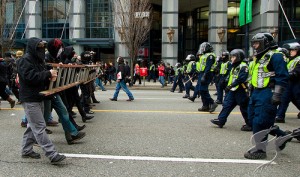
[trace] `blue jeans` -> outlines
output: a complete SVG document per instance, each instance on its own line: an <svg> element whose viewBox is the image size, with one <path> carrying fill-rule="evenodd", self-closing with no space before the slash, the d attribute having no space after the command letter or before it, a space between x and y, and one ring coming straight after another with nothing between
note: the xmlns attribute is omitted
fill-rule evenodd
<svg viewBox="0 0 300 177"><path fill-rule="evenodd" d="M102 82L102 80L98 78L96 78L95 81L96 86L98 86L102 89L100 90L106 90L103 85Z"/></svg>
<svg viewBox="0 0 300 177"><path fill-rule="evenodd" d="M123 79L119 81L121 82L117 82L116 87L115 94L114 92L113 98L117 99L120 89L122 88L125 93L127 94L130 99L134 99L133 95L132 94L127 87L127 86L124 80Z"/></svg>
<svg viewBox="0 0 300 177"><path fill-rule="evenodd" d="M165 81L164 76L159 76L158 81L159 79L159 81L162 85L163 87L165 85Z"/></svg>
<svg viewBox="0 0 300 177"><path fill-rule="evenodd" d="M59 94L55 94L57 95L53 96L52 100L46 100L44 101L45 105L44 114L45 117L49 117L51 112L51 105L58 115L63 127L64 131L69 133L74 136L78 135L78 131L75 127L70 121L68 112L64 104L61 99L60 95Z"/></svg>

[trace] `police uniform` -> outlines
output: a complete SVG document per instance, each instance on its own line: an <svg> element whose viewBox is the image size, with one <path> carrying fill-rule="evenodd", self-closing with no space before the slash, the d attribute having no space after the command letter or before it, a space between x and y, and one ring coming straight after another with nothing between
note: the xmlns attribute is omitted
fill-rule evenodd
<svg viewBox="0 0 300 177"><path fill-rule="evenodd" d="M284 92L282 96L281 103L278 108L276 118L276 122L280 123L284 123L285 121L285 114L289 105L290 101L291 102L300 110L300 55L299 57L300 49L300 44L298 43L289 43L282 46L290 50L297 50L297 55L290 58L289 63L288 61L287 67L289 74L290 77L287 89Z"/></svg>
<svg viewBox="0 0 300 177"><path fill-rule="evenodd" d="M228 60L229 55L228 51L225 55L224 53L224 58L222 60L220 65L219 76L219 80L217 84L217 100L215 102L218 104L222 104L223 100L224 90L226 87L228 81L227 78L231 70L231 64ZM228 52L228 56L227 54Z"/></svg>
<svg viewBox="0 0 300 177"><path fill-rule="evenodd" d="M177 86L178 84L179 86L179 93L182 93L184 89L183 80L182 82L183 76L183 72L184 72L183 68L180 63L177 63L175 67L177 67L175 71L175 76L173 84L171 91L172 92L174 92Z"/></svg>
<svg viewBox="0 0 300 177"><path fill-rule="evenodd" d="M247 110L248 106L248 101L249 101L246 84L248 77L248 66L245 62L241 61L244 60L245 56L243 50L239 49L234 49L231 53L230 52L231 56L236 56L236 60L233 64L232 63L233 67L230 72L228 84L226 88L227 93L224 100L223 107L218 117L218 119L215 119L211 120L212 123L217 125L221 128L224 126L227 121L227 119L232 110L238 105L240 106L240 110L246 124L240 129L243 131L251 131L251 126L248 120L248 114Z"/></svg>
<svg viewBox="0 0 300 177"><path fill-rule="evenodd" d="M216 108L218 106L210 96L208 88L213 78L213 73L214 69L216 66L216 56L213 52L212 54L213 49L209 42L204 42L200 45L198 53L201 55L200 58L199 62L197 62L197 70L199 70L198 80L197 84L193 97L189 98L192 102L195 99L199 91L203 103L202 107L198 109L198 111L213 112Z"/></svg>
<svg viewBox="0 0 300 177"><path fill-rule="evenodd" d="M254 64L252 73L251 84L253 86L253 90L250 98L248 110L248 117L250 122L252 122L252 128L253 134L268 129L274 125L277 107L278 104L280 103L282 94L288 82L288 73L282 53L272 50L270 50L273 43L275 43L274 39L270 33L259 33L252 37L251 41L255 50L256 56L257 58ZM249 151L244 154L244 157L250 159L262 159L266 158L266 150L264 146L262 149L259 149L253 152ZM287 134L283 132L278 128L274 130L269 134L279 136L283 136ZM267 135L263 140L264 142L267 138Z"/></svg>
<svg viewBox="0 0 300 177"><path fill-rule="evenodd" d="M193 90L195 89L192 83L194 80L195 73L197 72L196 69L196 62L193 60L195 60L195 56L191 54L187 56L186 60L191 62L188 63L186 71L187 76L185 80L186 80L185 87L186 94L182 97L185 98L189 98L190 94L190 90L192 89ZM193 61L190 61L191 59Z"/></svg>

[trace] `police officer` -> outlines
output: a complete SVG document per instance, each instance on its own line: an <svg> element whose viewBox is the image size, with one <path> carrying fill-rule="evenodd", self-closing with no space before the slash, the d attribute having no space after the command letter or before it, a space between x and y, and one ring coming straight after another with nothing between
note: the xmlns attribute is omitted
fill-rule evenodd
<svg viewBox="0 0 300 177"><path fill-rule="evenodd" d="M200 46L198 52L200 55L200 59L198 63L197 64L197 70L199 70L197 85L195 90L194 93L193 97L190 97L189 100L194 101L199 91L200 91L200 95L203 103L202 107L198 109L198 111L211 112L215 111L215 110L218 105L218 104L214 102L209 93L208 87L211 82L213 78L213 73L214 69L216 66L216 56L213 52L213 48L210 43L206 42L203 42Z"/></svg>
<svg viewBox="0 0 300 177"><path fill-rule="evenodd" d="M226 88L224 89L228 92L227 93L224 100L223 107L217 119L215 119L211 120L211 122L221 128L226 124L227 118L233 109L238 105L240 106L240 110L245 121L246 125L243 125L241 129L243 131L251 131L252 129L248 119L248 113L247 111L249 98L248 97L247 88L246 88L248 76L248 66L243 60L245 59L245 55L243 50L241 49L235 49L230 52L230 55L232 64L232 68L230 72L228 84Z"/></svg>
<svg viewBox="0 0 300 177"><path fill-rule="evenodd" d="M290 101L291 102L300 110L300 96L299 98L300 92L300 45L297 41L293 43L288 43L283 45L283 48L285 48L290 51L289 52L289 61L287 65L287 67L289 74L289 82L287 88L284 92L282 96L282 101L278 108L276 118L276 122L279 123L284 123L285 121L285 114L289 105Z"/></svg>
<svg viewBox="0 0 300 177"><path fill-rule="evenodd" d="M187 75L185 81L185 88L186 94L182 97L185 98L189 98L190 96L190 92L191 88L193 91L195 88L192 83L193 82L195 78L194 78L197 72L196 67L195 56L193 54L189 54L186 58L185 60L188 62L189 62L187 66L186 73Z"/></svg>
<svg viewBox="0 0 300 177"><path fill-rule="evenodd" d="M283 58L283 54L273 49L275 43L273 36L269 33L258 33L254 35L251 41L254 50L254 54L256 58L253 69L252 74L251 82L253 89L249 103L248 112L248 117L252 124L252 130L254 134L263 130L268 129L274 125L276 114L277 107L280 103L283 92L288 82L289 75ZM266 158L266 147L261 147L260 149L246 152L244 155L245 158L252 159L262 159ZM282 136L287 134L278 128L276 128L270 133L271 135ZM265 141L267 139L267 135L266 137L261 141ZM281 147L282 150L285 147Z"/></svg>
<svg viewBox="0 0 300 177"><path fill-rule="evenodd" d="M178 84L179 86L179 92L177 93L182 93L184 89L183 80L182 82L183 78L183 71L184 73L182 65L180 63L176 63L175 65L176 69L175 72L175 76L172 88L172 89L169 91L174 92Z"/></svg>
<svg viewBox="0 0 300 177"><path fill-rule="evenodd" d="M221 104L223 103L223 99L224 89L226 88L228 80L227 79L228 76L231 70L231 63L229 61L229 52L227 51L223 52L222 51L222 56L220 60L219 80L217 84L217 100L215 101L217 104Z"/></svg>
<svg viewBox="0 0 300 177"><path fill-rule="evenodd" d="M155 66L153 62L154 61L150 61L149 66L149 72L148 81L149 83L152 78L154 83L155 81L156 83L156 77L155 70L156 72Z"/></svg>

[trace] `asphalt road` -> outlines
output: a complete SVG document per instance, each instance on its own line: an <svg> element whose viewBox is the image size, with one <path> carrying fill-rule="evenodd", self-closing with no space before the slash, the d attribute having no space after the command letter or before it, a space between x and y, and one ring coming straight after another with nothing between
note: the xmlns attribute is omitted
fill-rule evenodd
<svg viewBox="0 0 300 177"><path fill-rule="evenodd" d="M102 102L94 107L95 118L89 122L85 123L87 136L78 143L73 145L67 145L61 125L54 127L47 127L54 132L50 137L59 152L68 155L67 160L61 165L51 165L48 159L43 155L40 160L22 159L20 151L22 136L25 129L20 127L20 120L23 115L23 108L19 105L11 110L7 102L1 101L0 117L1 121L0 127L1 133L0 146L0 176L62 176L66 177L83 176L200 176L289 176L299 176L300 168L300 159L299 142L295 140L288 144L285 150L278 154L274 164L267 166L262 170L253 171L267 161L253 161L245 159L243 155L251 146L250 140L251 132L243 132L239 129L244 123L238 108L234 110L223 129L218 128L210 123L210 119L216 118L221 108L221 104L213 114L197 112L202 103L199 98L193 103L183 98L181 93L172 93L167 90L132 90L135 99L132 103L126 101L127 97L125 93L121 91L117 102L112 102L108 98L112 97L114 90L104 92L97 90L96 97ZM292 129L300 127L300 120L296 118L298 111L292 104L288 110L286 124L279 124L282 129ZM267 160L274 158L275 152L269 152ZM81 125L83 124L79 115L75 120ZM35 151L44 154L39 147L34 147ZM57 121L57 114L53 116Z"/></svg>

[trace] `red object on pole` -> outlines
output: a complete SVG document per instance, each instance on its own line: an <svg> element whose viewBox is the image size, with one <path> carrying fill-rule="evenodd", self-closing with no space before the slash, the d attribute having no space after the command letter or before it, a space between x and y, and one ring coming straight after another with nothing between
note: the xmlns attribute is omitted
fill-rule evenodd
<svg viewBox="0 0 300 177"><path fill-rule="evenodd" d="M144 77L142 76L148 76L148 68L140 68L140 76Z"/></svg>

